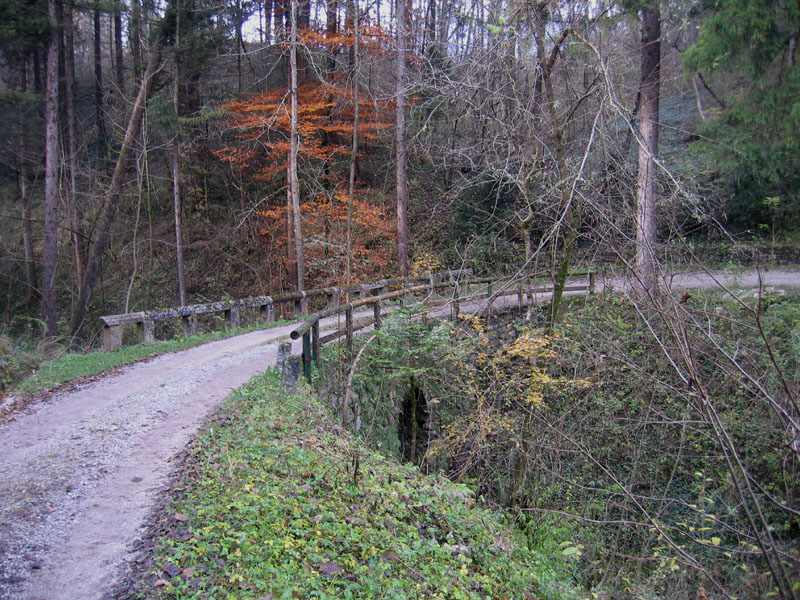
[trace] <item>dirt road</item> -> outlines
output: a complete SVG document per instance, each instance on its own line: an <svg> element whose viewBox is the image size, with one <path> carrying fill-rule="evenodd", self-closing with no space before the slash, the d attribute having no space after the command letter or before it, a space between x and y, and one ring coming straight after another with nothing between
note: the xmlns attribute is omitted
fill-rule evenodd
<svg viewBox="0 0 800 600"><path fill-rule="evenodd" d="M226 339L131 366L114 375L69 392L56 394L10 424L0 427L0 599L55 600L89 600L102 597L115 580L118 568L125 563L131 543L139 537L141 527L158 494L166 484L171 467L170 460L185 446L203 422L232 391L275 362L278 342L284 340L293 327L289 325ZM800 286L800 271L783 270L766 272L765 286ZM674 288L715 286L714 278L701 274L679 274L673 280ZM754 272L724 278L725 282L751 288L759 283ZM624 290L624 280L609 279L605 284Z"/></svg>

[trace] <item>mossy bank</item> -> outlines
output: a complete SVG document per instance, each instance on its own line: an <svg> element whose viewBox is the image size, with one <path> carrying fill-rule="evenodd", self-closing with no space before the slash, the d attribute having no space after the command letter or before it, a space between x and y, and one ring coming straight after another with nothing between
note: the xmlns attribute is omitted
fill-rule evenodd
<svg viewBox="0 0 800 600"><path fill-rule="evenodd" d="M146 565L127 579L134 584L117 598L364 598L500 598L570 598L578 596L569 576L571 558L554 545L534 547L503 513L479 506L469 489L438 477L422 476L419 471L368 449L331 421L326 412L305 392L290 396L281 390L272 369L234 394L194 441L177 484L153 521L152 554L138 563Z"/></svg>

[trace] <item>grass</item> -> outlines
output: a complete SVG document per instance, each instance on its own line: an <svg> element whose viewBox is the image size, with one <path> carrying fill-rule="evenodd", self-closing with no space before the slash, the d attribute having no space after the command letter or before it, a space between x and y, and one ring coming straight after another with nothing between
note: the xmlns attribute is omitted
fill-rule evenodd
<svg viewBox="0 0 800 600"><path fill-rule="evenodd" d="M573 557L557 549L551 554L530 549L526 537L501 514L479 507L469 489L440 477L429 477L365 448L332 423L315 399L305 391L293 396L280 395L274 369L234 394L196 440L172 501L166 507L155 530L163 531L156 544L156 556L150 571L140 579L130 597L179 599L382 598L390 599L567 598L575 594L566 572Z"/></svg>
<svg viewBox="0 0 800 600"><path fill-rule="evenodd" d="M138 344L119 348L109 352L97 351L86 353L67 353L51 361L41 363L33 373L9 388L9 395L28 395L51 389L61 384L77 381L117 367L163 354L187 349L208 342L226 338L257 330L284 325L292 321L282 320L267 324L261 323L249 327L221 330L156 342L149 344Z"/></svg>

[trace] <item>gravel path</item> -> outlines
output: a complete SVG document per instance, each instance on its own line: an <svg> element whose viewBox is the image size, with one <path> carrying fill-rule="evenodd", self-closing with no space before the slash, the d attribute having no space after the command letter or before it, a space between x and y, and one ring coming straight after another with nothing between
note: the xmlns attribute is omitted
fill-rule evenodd
<svg viewBox="0 0 800 600"><path fill-rule="evenodd" d="M171 467L170 460L182 450L203 422L231 392L275 362L278 344L294 328L293 324L221 340L131 366L118 373L69 392L54 395L0 429L0 600L89 600L103 597L129 556L129 548L141 533L141 527L159 492L166 486ZM800 270L782 270L766 272L764 286L800 286ZM716 286L708 275L688 273L676 275L672 283L675 288ZM750 288L758 284L756 274L750 272L730 277L724 281ZM624 280L611 278L605 283L619 290L627 287ZM502 299L498 304L514 304L516 295ZM538 294L536 301L546 300L550 294ZM446 306L433 314L448 314ZM462 311L469 310L470 303L463 303ZM323 321L323 328L336 318ZM292 351L299 352L298 341Z"/></svg>
<svg viewBox="0 0 800 600"><path fill-rule="evenodd" d="M131 366L119 374L54 397L0 429L0 598L84 600L102 597L102 591L112 584L116 566L125 560L127 546L136 538L140 527L158 491L164 486L170 470L170 460L183 448L209 414L235 389L276 361L277 339L286 336L293 327L286 326L221 340Z"/></svg>

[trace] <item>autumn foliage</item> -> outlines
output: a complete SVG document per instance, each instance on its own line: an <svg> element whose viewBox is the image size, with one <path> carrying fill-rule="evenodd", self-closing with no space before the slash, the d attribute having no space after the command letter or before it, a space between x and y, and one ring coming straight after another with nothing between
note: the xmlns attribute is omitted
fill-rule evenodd
<svg viewBox="0 0 800 600"><path fill-rule="evenodd" d="M326 61L306 60L306 69L298 89L299 175L300 179L302 224L306 259L306 277L312 286L336 283L344 270L347 227L348 180L355 108L353 74L330 69L320 74L313 73L312 65ZM286 196L283 192L290 148L290 97L288 88L278 88L224 105L231 143L214 153L221 160L229 163L242 179L263 182L273 191L259 213L264 220L262 233L273 246L273 250L288 260ZM353 275L355 279L369 278L381 273L391 261L395 231L392 206L384 201L382 193L357 183L353 203ZM386 129L392 127L393 99L365 94L362 90L359 105L359 161L386 146ZM306 51L319 50L346 56L352 43L352 35L326 35L312 31L304 31L300 39ZM379 57L383 37L379 32L373 32L358 39L362 49Z"/></svg>

